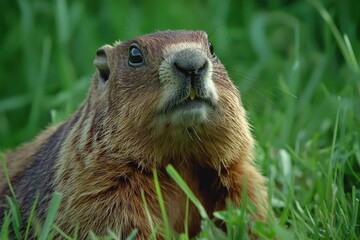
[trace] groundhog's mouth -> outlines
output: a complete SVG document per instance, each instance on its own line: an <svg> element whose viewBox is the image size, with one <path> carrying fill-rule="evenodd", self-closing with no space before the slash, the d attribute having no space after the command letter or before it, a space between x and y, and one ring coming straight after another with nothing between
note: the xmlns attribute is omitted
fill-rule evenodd
<svg viewBox="0 0 360 240"><path fill-rule="evenodd" d="M198 109L204 108L205 107L209 107L213 109L215 108L215 106L213 102L209 99L196 97L191 97L179 102L169 102L165 107L162 112L166 114L169 113L174 112L180 110L184 112L188 111L192 111Z"/></svg>
<svg viewBox="0 0 360 240"><path fill-rule="evenodd" d="M160 114L165 123L174 126L184 128L191 127L200 124L204 123L209 117L210 112L215 109L215 104L208 99L197 97L189 97L183 101L174 102L169 101L166 106Z"/></svg>

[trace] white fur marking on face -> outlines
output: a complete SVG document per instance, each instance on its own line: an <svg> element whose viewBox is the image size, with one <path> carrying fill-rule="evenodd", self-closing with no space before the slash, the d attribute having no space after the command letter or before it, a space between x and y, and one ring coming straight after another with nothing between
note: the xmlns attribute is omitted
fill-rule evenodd
<svg viewBox="0 0 360 240"><path fill-rule="evenodd" d="M172 56L177 52L181 51L185 49L198 49L203 50L203 48L202 44L195 42L181 42L183 43L171 44L170 44L163 49L163 57L166 58L167 58L172 55Z"/></svg>

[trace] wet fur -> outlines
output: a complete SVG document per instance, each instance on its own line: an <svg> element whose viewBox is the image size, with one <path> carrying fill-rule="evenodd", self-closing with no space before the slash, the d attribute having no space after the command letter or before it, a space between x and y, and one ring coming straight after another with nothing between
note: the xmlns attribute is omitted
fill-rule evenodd
<svg viewBox="0 0 360 240"><path fill-rule="evenodd" d="M146 216L141 198L141 189L143 189L154 225L161 225L162 220L153 180L153 170L157 169L170 224L173 230L179 232L184 231L184 224L186 196L165 171L165 167L171 163L185 180L211 216L213 211L225 208L226 198L239 207L244 190L256 207L255 218L264 219L269 209L265 181L253 163L253 140L239 94L220 61L213 61L213 79L219 95L216 111L206 123L186 129L177 129L165 124L158 124L162 119L157 114L157 108L163 87L158 80L158 67L161 61L162 47L170 44L199 42L207 52L207 35L203 32L168 31L143 36L134 40L141 46L144 46L147 63L147 68L130 69L127 63L129 41L103 47L110 66L110 77L107 83L102 82L98 74L94 75L93 82L86 100L75 114L65 122L50 128L33 141L6 155L6 160L23 215L27 215L37 192L41 200L37 210L37 216L43 220L49 199L54 191L62 192L63 198L55 223L64 231L70 234L78 227L80 239L85 237L90 230L99 235L106 235L108 228L116 232L121 231L123 237L130 233L134 228L138 228L138 239L147 239L152 230ZM201 219L196 208L191 203L189 211L189 232L192 237L199 232ZM5 181L0 177L0 197L9 194Z"/></svg>

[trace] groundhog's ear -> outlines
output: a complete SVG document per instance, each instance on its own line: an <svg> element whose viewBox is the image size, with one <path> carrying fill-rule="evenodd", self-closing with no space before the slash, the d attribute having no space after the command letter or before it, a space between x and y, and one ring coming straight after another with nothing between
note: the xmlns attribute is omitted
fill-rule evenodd
<svg viewBox="0 0 360 240"><path fill-rule="evenodd" d="M102 79L105 83L108 79L110 74L110 70L109 66L108 57L109 52L112 48L113 47L109 45L105 45L103 46L97 50L96 55L96 57L94 61L94 64L98 70L98 74L100 79Z"/></svg>

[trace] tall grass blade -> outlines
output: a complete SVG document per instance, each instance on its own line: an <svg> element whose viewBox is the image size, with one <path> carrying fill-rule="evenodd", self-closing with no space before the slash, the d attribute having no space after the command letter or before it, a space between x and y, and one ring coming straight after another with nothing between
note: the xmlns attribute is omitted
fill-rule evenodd
<svg viewBox="0 0 360 240"><path fill-rule="evenodd" d="M15 193L11 183L10 178L8 174L8 171L6 162L5 157L3 153L0 153L0 156L2 165L2 169L3 169L6 180L7 183L13 198L15 199Z"/></svg>
<svg viewBox="0 0 360 240"><path fill-rule="evenodd" d="M10 238L9 234L10 222L10 217L8 213L5 213L4 216L3 222L1 227L0 234L0 239L8 239Z"/></svg>
<svg viewBox="0 0 360 240"><path fill-rule="evenodd" d="M50 232L55 219L56 214L58 209L59 208L62 196L60 193L56 192L55 192L49 204L48 210L44 225L42 231L40 235L39 240L46 240Z"/></svg>
<svg viewBox="0 0 360 240"><path fill-rule="evenodd" d="M329 27L333 34L339 46L344 58L348 65L358 74L360 74L360 68L357 62L352 48L350 42L347 37L348 36L344 35L346 37L342 38L341 34L329 13L325 8L320 0L308 0L312 5L316 7L322 17Z"/></svg>
<svg viewBox="0 0 360 240"><path fill-rule="evenodd" d="M127 240L129 240L136 239L136 235L138 231L138 229L133 229L132 231L126 239Z"/></svg>
<svg viewBox="0 0 360 240"><path fill-rule="evenodd" d="M152 230L153 231L151 235L155 238L155 233L156 235L155 229L152 218L151 219L151 215L148 207L144 193L144 191L145 190L141 189L141 196L143 203L146 214L147 219L149 223L150 227Z"/></svg>
<svg viewBox="0 0 360 240"><path fill-rule="evenodd" d="M359 225L360 223L360 219L358 218L359 210L359 197L358 199L357 194L356 190L357 190L355 186L353 186L352 189L352 206L351 223L351 233L352 233L356 235L356 229L358 229L358 233L360 233Z"/></svg>
<svg viewBox="0 0 360 240"><path fill-rule="evenodd" d="M155 169L153 173L154 181L157 195L161 211L164 227L165 235L167 239L169 239L171 238L171 234L170 229L168 218L166 211L165 203L162 196L160 184L158 179L157 170Z"/></svg>
<svg viewBox="0 0 360 240"><path fill-rule="evenodd" d="M171 177L185 193L187 196L197 208L200 214L203 219L209 219L208 215L205 209L202 205L200 201L196 198L195 194L194 194L186 183L172 165L168 165L166 168L166 170Z"/></svg>
<svg viewBox="0 0 360 240"><path fill-rule="evenodd" d="M34 217L37 204L39 199L39 195L37 194L35 198L35 200L33 204L27 221L27 225L25 233L24 238L26 240L29 234L30 229L31 225L32 222Z"/></svg>
<svg viewBox="0 0 360 240"><path fill-rule="evenodd" d="M188 231L189 222L189 199L187 196L186 201L185 217L184 222L184 228L185 232L184 232L186 237L190 236L189 235L189 229Z"/></svg>
<svg viewBox="0 0 360 240"><path fill-rule="evenodd" d="M12 224L14 232L15 235L18 240L22 239L21 235L22 221L20 213L19 206L16 201L7 196L6 195L6 199L9 206L12 219Z"/></svg>
<svg viewBox="0 0 360 240"><path fill-rule="evenodd" d="M68 235L56 225L55 224L51 227L58 233L59 233L62 239L71 240L76 240L77 238L76 236L73 238Z"/></svg>

